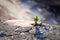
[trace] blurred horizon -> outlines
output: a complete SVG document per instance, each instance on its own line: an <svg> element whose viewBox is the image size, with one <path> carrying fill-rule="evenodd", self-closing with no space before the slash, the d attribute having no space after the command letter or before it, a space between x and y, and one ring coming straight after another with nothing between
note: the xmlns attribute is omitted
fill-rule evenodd
<svg viewBox="0 0 60 40"><path fill-rule="evenodd" d="M3 10L6 11L6 13L12 17L12 20L15 20L13 19L18 20L28 20L33 21L34 14L35 16L37 14L38 15L40 19L45 17L46 19L45 23L52 24L57 24L57 22L53 16L51 12L50 12L44 8L45 6L45 5L41 3L40 5L36 2L28 0L0 0L0 5L4 7L2 11L3 14ZM1 10L1 9L0 8L0 10ZM6 10L4 10L4 9L5 9Z"/></svg>

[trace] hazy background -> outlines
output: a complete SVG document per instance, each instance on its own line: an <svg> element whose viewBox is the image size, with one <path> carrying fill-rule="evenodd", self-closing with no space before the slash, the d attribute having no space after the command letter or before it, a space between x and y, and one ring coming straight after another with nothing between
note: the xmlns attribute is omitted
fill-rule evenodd
<svg viewBox="0 0 60 40"><path fill-rule="evenodd" d="M52 13L52 12L47 11L44 7L46 6L42 3L41 3L38 5L39 4L33 1L27 0L0 0L0 8L1 12L0 10L1 19L0 17L1 21L5 21L7 20L5 19L10 20L21 20L25 21L30 20L28 21L33 21L33 19L34 15L38 15L40 19L44 17L46 18L45 24L46 23L53 24L57 24L57 22L54 17ZM3 16L4 16L4 17L3 18ZM3 19L4 20L2 20L2 19Z"/></svg>

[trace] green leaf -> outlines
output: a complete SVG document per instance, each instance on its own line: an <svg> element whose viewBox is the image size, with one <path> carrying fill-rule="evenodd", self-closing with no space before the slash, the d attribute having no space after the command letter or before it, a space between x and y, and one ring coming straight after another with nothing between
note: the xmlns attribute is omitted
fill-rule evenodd
<svg viewBox="0 0 60 40"><path fill-rule="evenodd" d="M33 17L35 24L37 24L37 22L39 19L37 15L35 17L34 15L34 19Z"/></svg>

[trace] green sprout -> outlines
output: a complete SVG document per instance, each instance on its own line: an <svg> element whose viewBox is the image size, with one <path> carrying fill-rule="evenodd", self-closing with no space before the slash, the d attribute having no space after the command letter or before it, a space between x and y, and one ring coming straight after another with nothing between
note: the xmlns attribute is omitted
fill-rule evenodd
<svg viewBox="0 0 60 40"><path fill-rule="evenodd" d="M34 15L34 18L33 18L36 25L39 19L37 15L35 17Z"/></svg>

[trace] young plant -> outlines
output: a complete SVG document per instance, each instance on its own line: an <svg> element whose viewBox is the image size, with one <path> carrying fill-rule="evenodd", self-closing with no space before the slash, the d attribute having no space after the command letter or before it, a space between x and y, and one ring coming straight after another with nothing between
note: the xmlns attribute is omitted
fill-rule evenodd
<svg viewBox="0 0 60 40"><path fill-rule="evenodd" d="M34 19L33 17L35 24L36 25L39 19L37 15L35 17L34 15Z"/></svg>

